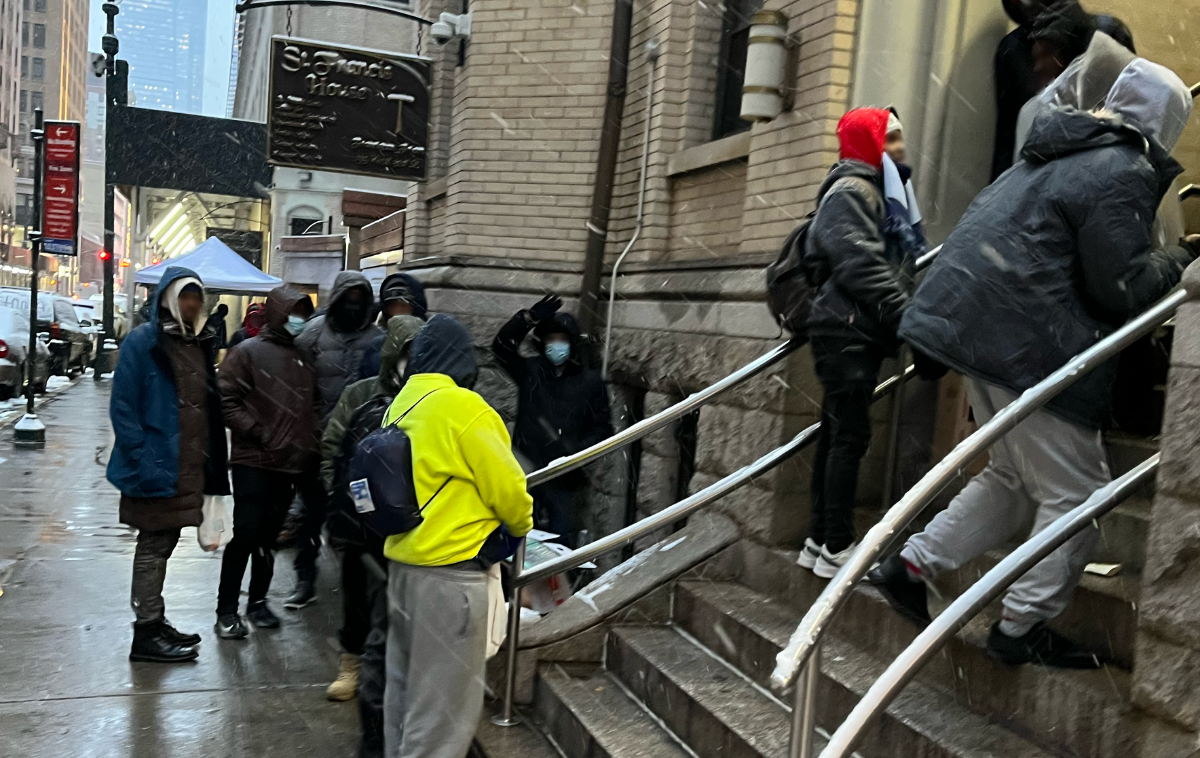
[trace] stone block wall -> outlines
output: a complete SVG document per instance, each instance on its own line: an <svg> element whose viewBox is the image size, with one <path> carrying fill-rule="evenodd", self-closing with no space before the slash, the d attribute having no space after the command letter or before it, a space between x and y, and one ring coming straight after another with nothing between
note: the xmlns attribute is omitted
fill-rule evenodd
<svg viewBox="0 0 1200 758"><path fill-rule="evenodd" d="M1200 756L1200 548L1200 466L1196 465L1200 448L1200 301L1193 300L1178 311L1168 385L1157 492L1153 506L1139 612L1133 692L1134 703L1156 717L1150 725L1143 756ZM1200 298L1200 266L1193 263L1185 273L1184 285L1193 298Z"/></svg>

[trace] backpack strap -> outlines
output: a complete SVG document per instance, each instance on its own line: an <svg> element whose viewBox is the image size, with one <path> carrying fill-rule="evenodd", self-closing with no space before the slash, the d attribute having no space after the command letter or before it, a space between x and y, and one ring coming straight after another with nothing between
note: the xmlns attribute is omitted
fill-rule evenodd
<svg viewBox="0 0 1200 758"><path fill-rule="evenodd" d="M394 423L398 422L404 418L418 405L425 399L443 388L438 388L431 391L417 400L412 406L399 416L396 419Z"/></svg>
<svg viewBox="0 0 1200 758"><path fill-rule="evenodd" d="M426 502L418 508L418 513L422 513L451 481L455 477L448 477ZM408 415L411 411L425 399L443 388L438 388L431 391L419 399L408 409L396 419L394 423L398 422Z"/></svg>

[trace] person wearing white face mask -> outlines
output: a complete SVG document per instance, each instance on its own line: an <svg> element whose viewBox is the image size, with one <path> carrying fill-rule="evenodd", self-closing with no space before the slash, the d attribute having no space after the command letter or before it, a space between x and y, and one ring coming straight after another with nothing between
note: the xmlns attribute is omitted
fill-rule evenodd
<svg viewBox="0 0 1200 758"><path fill-rule="evenodd" d="M316 471L319 445L317 376L295 344L296 336L303 331L314 310L310 297L286 287L279 287L269 292L265 309L265 325L256 337L245 340L229 351L219 371L218 380L226 422L232 433L231 456L234 502L234 536L225 548L218 598L216 632L222 639L243 639L248 631L238 612L240 589L248 560L252 564L247 617L257 628L277 628L280 622L265 603L273 573L275 541L295 493L314 507L322 506L325 494Z"/></svg>
<svg viewBox="0 0 1200 758"><path fill-rule="evenodd" d="M518 408L513 437L514 446L530 465L540 469L557 458L577 453L613 434L607 390L598 370L584 368L580 361L580 337L576 320L569 314L561 312L562 300L553 295L548 295L531 307L514 315L495 337L492 348L497 360L518 387ZM535 502L535 521L537 528L559 535L564 544L574 546L574 533L581 528L584 489L587 483L587 475L577 469L530 490ZM518 348L532 329L540 356L530 357L522 356Z"/></svg>

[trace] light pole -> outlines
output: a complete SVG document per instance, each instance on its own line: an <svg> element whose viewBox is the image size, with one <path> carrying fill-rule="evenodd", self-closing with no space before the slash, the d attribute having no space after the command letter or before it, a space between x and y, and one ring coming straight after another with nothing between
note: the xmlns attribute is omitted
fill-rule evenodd
<svg viewBox="0 0 1200 758"><path fill-rule="evenodd" d="M29 343L26 358L27 377L26 390L27 400L26 413L14 426L14 445L19 448L42 449L45 445L45 426L35 413L35 372L37 351L38 277L43 232L42 227L44 153L45 142L43 112L40 107L34 110L34 126L30 133L35 146L35 158L33 182L33 217L29 234L31 246L31 259L29 321Z"/></svg>
<svg viewBox="0 0 1200 758"><path fill-rule="evenodd" d="M115 223L114 200L115 188L108 175L108 151L106 150L104 213L104 249L107 253L103 261L103 290L102 319L103 333L100 347L97 354L94 375L95 381L101 381L102 375L113 370L110 348L115 348L114 309L114 227ZM106 32L102 39L102 48L106 57L105 70L105 140L109 141L112 122L112 109L121 98L114 92L116 81L116 56L119 49L118 39L115 35L115 17L120 11L116 3L106 2L101 7L107 18Z"/></svg>

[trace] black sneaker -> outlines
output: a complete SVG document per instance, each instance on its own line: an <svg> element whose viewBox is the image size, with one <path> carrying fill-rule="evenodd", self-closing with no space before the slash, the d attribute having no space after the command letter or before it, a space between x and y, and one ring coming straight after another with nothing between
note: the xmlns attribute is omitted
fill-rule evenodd
<svg viewBox="0 0 1200 758"><path fill-rule="evenodd" d="M1097 669L1103 666L1098 656L1040 622L1022 637L1011 637L1000 631L998 621L992 626L987 643L987 653L992 659L1007 665L1029 664L1066 669Z"/></svg>
<svg viewBox="0 0 1200 758"><path fill-rule="evenodd" d="M294 592L284 603L284 607L290 610L296 610L301 609L316 601L316 594L314 584L311 580L300 580Z"/></svg>
<svg viewBox="0 0 1200 758"><path fill-rule="evenodd" d="M171 642L184 647L193 647L201 643L201 635L193 633L184 633L179 631L172 626L165 618L162 623L162 631L164 638Z"/></svg>
<svg viewBox="0 0 1200 758"><path fill-rule="evenodd" d="M265 600L249 604L247 611L246 617L255 627L260 628L272 629L280 627L280 620L268 607Z"/></svg>
<svg viewBox="0 0 1200 758"><path fill-rule="evenodd" d="M198 651L193 648L179 645L167 639L163 633L162 622L152 624L134 625L134 636L128 660L137 662L178 663L192 661L198 657Z"/></svg>
<svg viewBox="0 0 1200 758"><path fill-rule="evenodd" d="M893 555L868 574L868 581L877 588L894 610L912 622L923 628L931 622L927 604L928 597L925 582L911 578L908 573L907 565L899 555Z"/></svg>
<svg viewBox="0 0 1200 758"><path fill-rule="evenodd" d="M248 634L248 630L245 624L239 615L233 613L220 615L214 627L215 632L219 638L229 640L240 640L246 638Z"/></svg>

